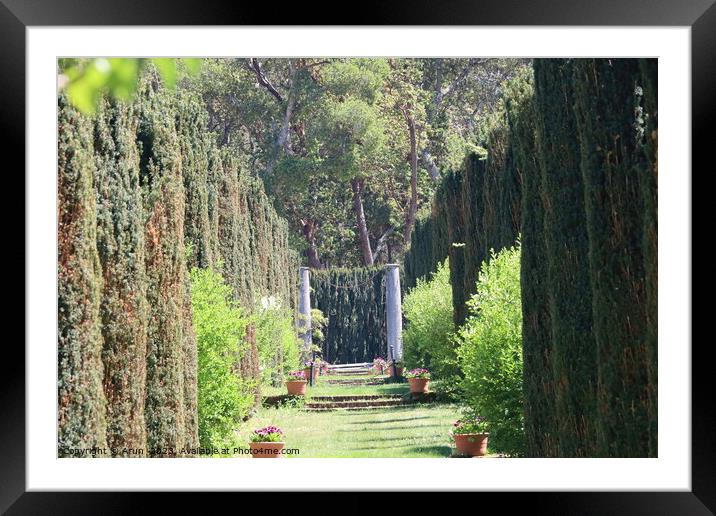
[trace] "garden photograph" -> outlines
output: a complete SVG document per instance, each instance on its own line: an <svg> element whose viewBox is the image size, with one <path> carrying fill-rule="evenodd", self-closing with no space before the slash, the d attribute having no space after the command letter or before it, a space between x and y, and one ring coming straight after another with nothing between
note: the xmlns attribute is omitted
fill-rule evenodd
<svg viewBox="0 0 716 516"><path fill-rule="evenodd" d="M658 203L658 62L657 58L335 57L65 57L57 59L57 458L190 458L201 459L428 458L658 458Z"/></svg>

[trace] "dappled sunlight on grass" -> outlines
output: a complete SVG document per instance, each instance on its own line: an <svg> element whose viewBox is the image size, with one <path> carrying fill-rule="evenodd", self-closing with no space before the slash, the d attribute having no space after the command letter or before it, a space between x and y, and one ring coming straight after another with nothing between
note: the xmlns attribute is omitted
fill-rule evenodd
<svg viewBox="0 0 716 516"><path fill-rule="evenodd" d="M238 431L239 442L247 442L249 433L255 428L271 424L279 426L286 433L286 446L300 449L300 455L290 458L339 457L384 457L389 458L428 457L448 457L452 453L450 430L458 414L458 406L449 404L418 404L405 407L398 407L384 410L358 411L307 412L294 408L263 408Z"/></svg>

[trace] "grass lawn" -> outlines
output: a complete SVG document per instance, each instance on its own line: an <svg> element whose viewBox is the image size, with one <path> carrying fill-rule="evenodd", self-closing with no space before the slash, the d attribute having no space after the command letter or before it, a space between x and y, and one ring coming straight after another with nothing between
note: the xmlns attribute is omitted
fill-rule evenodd
<svg viewBox="0 0 716 516"><path fill-rule="evenodd" d="M250 434L254 429L275 424L285 432L286 448L296 448L301 452L297 455L285 455L286 458L376 458L449 457L453 451L453 440L450 433L453 423L459 416L459 406L448 403L425 403L379 409L359 411L340 410L321 412L308 412L297 406L263 407L248 421L242 424L237 433L239 443L248 443ZM321 376L314 386L307 389L306 402L315 396L405 394L409 392L409 383L386 383L375 385L351 385L329 384L328 379L376 379L381 377L353 376ZM267 396L286 394L285 386L262 388L262 395Z"/></svg>
<svg viewBox="0 0 716 516"><path fill-rule="evenodd" d="M412 406L366 411L305 412L296 408L262 408L256 416L244 424L238 434L240 443L248 443L249 435L254 429L269 425L276 425L286 433L286 448L299 448L300 455L284 457L291 458L341 457L346 458L368 457L379 458L446 457L452 454L452 438L449 433L453 423L458 417L458 406L449 404L417 404ZM331 390L331 394L337 394L336 390ZM367 394L376 393L375 389Z"/></svg>

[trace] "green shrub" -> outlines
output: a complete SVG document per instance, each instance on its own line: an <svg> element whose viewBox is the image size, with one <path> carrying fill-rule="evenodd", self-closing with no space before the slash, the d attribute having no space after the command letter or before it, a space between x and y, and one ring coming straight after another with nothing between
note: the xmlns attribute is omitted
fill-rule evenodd
<svg viewBox="0 0 716 516"><path fill-rule="evenodd" d="M209 269L194 268L191 272L193 321L197 338L198 356L198 398L199 440L202 447L220 447L233 443L233 432L240 420L247 416L254 402L255 380L241 378L235 370L242 355L246 350L245 332L249 319L240 307L231 300L231 287L226 284L221 275Z"/></svg>
<svg viewBox="0 0 716 516"><path fill-rule="evenodd" d="M403 301L403 311L408 323L403 333L404 359L407 368L427 368L439 379L454 379L458 373L457 360L453 335L455 328L453 320L453 302L449 261L438 265L437 273L432 273L430 280L418 279L416 286L409 291Z"/></svg>
<svg viewBox="0 0 716 516"><path fill-rule="evenodd" d="M516 455L524 454L524 434L522 382L522 341L521 336L522 318L520 284L520 243L516 247L506 248L497 255L492 250L490 261L482 264L477 283L477 290L468 303L470 316L458 333L458 360L465 377L462 383L466 402L470 409L486 419L490 428L490 448L495 451Z"/></svg>
<svg viewBox="0 0 716 516"><path fill-rule="evenodd" d="M256 334L262 383L269 383L276 386L283 384L285 373L299 368L300 360L300 346L302 342L297 335L291 310L281 304L280 300L273 296L267 296L262 298L253 318L256 330Z"/></svg>

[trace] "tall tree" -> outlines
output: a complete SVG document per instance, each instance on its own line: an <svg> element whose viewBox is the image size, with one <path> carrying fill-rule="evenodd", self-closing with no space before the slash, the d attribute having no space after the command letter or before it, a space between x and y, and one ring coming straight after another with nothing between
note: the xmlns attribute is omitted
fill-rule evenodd
<svg viewBox="0 0 716 516"><path fill-rule="evenodd" d="M325 167L335 175L349 180L351 185L353 209L364 266L370 266L375 263L365 214L363 197L366 181L380 170L380 160L385 148L385 134L378 106L382 88L389 71L387 62L379 59L358 59L352 60L334 61L323 69L325 93L320 104L314 136L319 143L319 154Z"/></svg>
<svg viewBox="0 0 716 516"><path fill-rule="evenodd" d="M302 251L308 264L313 267L378 263L404 251L419 211L431 197L441 172L459 168L466 153L477 150L484 131L483 114L498 101L501 81L525 64L522 60L466 59L368 59L364 58L322 59L248 59L206 60L200 78L184 81L203 94L209 114L209 128L216 131L219 143L231 149L239 163L246 165L253 175L261 177L278 210L290 221L292 244Z"/></svg>

